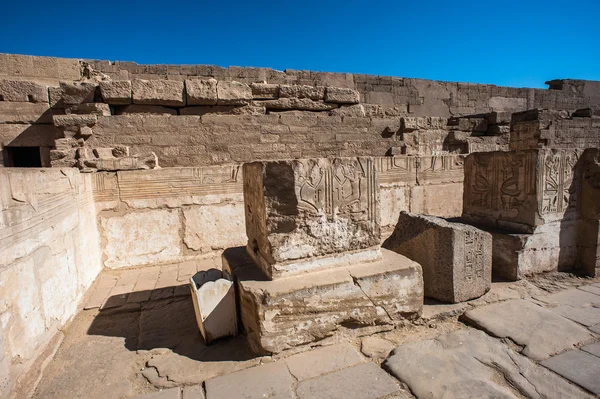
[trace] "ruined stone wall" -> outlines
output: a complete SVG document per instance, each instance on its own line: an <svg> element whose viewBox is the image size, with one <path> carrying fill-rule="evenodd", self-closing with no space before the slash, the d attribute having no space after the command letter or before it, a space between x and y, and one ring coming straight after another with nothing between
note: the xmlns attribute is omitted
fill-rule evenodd
<svg viewBox="0 0 600 399"><path fill-rule="evenodd" d="M240 163L220 166L175 168L135 171L99 172L92 174L94 197L98 211L98 228L100 233L103 265L108 268L134 267L157 263L172 263L209 258L215 258L218 266L222 250L231 247L245 245L247 240L245 226L242 187L242 169ZM393 229L402 210L448 217L460 216L462 207L463 156L457 155L415 157L405 155L396 157L376 157L374 163L380 180L381 222L384 239Z"/></svg>
<svg viewBox="0 0 600 399"><path fill-rule="evenodd" d="M81 174L75 169L35 169L5 168L0 170L0 203L2 211L0 222L0 318L2 322L0 337L0 397L8 397L10 392L18 386L25 392L35 386L45 360L53 355L62 341L62 329L75 313L82 298L102 268L100 261L99 238L96 225L91 176Z"/></svg>

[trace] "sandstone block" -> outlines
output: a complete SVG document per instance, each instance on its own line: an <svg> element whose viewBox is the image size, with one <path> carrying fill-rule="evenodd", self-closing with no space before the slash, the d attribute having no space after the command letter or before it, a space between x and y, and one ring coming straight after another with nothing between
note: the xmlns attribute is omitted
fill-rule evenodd
<svg viewBox="0 0 600 399"><path fill-rule="evenodd" d="M376 172L371 158L335 158L244 163L244 199L246 206L246 231L248 238L248 250L268 276L277 277L296 274L311 270L327 268L353 261L365 261L379 258L380 225L379 208L379 193Z"/></svg>
<svg viewBox="0 0 600 399"><path fill-rule="evenodd" d="M119 107L114 111L118 115L128 115L141 114L164 115L177 115L178 113L176 109L163 106L155 105L141 105L133 104L128 106Z"/></svg>
<svg viewBox="0 0 600 399"><path fill-rule="evenodd" d="M335 116L358 117L365 117L366 115L365 110L362 104L351 105L341 106L337 108L330 111L330 115Z"/></svg>
<svg viewBox="0 0 600 399"><path fill-rule="evenodd" d="M468 225L457 223L451 223L443 219L431 216L417 215L401 212L398 221L397 227L391 237L384 243L385 247L405 256L421 264L423 271L425 291L425 296L441 301L453 303L462 302L482 296L491 288L492 262L492 238L490 234Z"/></svg>
<svg viewBox="0 0 600 399"><path fill-rule="evenodd" d="M279 98L281 99L274 100L256 101L256 103L266 107L267 110L292 110L315 111L328 111L337 108L338 104L327 103L320 101L316 101L306 98Z"/></svg>
<svg viewBox="0 0 600 399"><path fill-rule="evenodd" d="M504 228L517 233L532 233L537 226L573 216L576 212L576 202L578 198L578 181L575 171L577 163L582 151L577 149L540 149L533 150L502 152L486 152L469 154L465 160L465 173L463 209L463 217L470 222L492 227Z"/></svg>
<svg viewBox="0 0 600 399"><path fill-rule="evenodd" d="M189 79L185 81L187 101L187 105L216 105L218 97L217 90L217 79Z"/></svg>
<svg viewBox="0 0 600 399"><path fill-rule="evenodd" d="M224 259L224 271L233 275L238 285L242 322L254 353L275 353L330 336L342 325L348 323L356 327L389 326L402 319L418 317L422 311L423 293L422 270L417 263L390 251L382 250L384 256L380 261L362 263L271 281L260 281L261 270L245 258ZM238 268L236 262L243 263Z"/></svg>
<svg viewBox="0 0 600 399"><path fill-rule="evenodd" d="M279 84L255 83L250 84L252 92L253 99L258 100L262 100L277 99L279 96Z"/></svg>
<svg viewBox="0 0 600 399"><path fill-rule="evenodd" d="M244 245L247 238L244 232L245 227L244 222L244 208L242 204L236 204L226 203L209 206L192 207L183 210L183 216L185 223L183 235L184 241L188 248L203 252L208 252L215 250ZM226 220L228 223L219 223Z"/></svg>
<svg viewBox="0 0 600 399"><path fill-rule="evenodd" d="M353 89L333 87L327 87L325 90L324 100L326 102L342 104L358 104L360 101L360 96L358 91Z"/></svg>
<svg viewBox="0 0 600 399"><path fill-rule="evenodd" d="M240 82L232 81L219 81L217 84L217 105L241 105L248 104L252 99L252 91L249 85Z"/></svg>
<svg viewBox="0 0 600 399"><path fill-rule="evenodd" d="M96 124L98 119L97 115L93 114L85 114L81 115L75 114L70 114L66 115L53 115L53 122L56 127L61 127L84 126L92 126Z"/></svg>
<svg viewBox="0 0 600 399"><path fill-rule="evenodd" d="M47 87L32 82L24 81L0 80L0 101L22 102L49 103L48 91Z"/></svg>
<svg viewBox="0 0 600 399"><path fill-rule="evenodd" d="M112 105L124 105L132 103L132 86L131 81L123 80L121 81L104 81L99 83L101 95L104 103Z"/></svg>
<svg viewBox="0 0 600 399"><path fill-rule="evenodd" d="M185 106L184 83L179 81L165 80L149 80L135 79L132 84L132 98L134 104L148 105L181 106Z"/></svg>
<svg viewBox="0 0 600 399"><path fill-rule="evenodd" d="M325 87L318 86L298 85L280 85L280 91L279 96L282 98L297 98L315 100L323 100L325 95Z"/></svg>
<svg viewBox="0 0 600 399"><path fill-rule="evenodd" d="M78 166L82 169L95 169L99 171L110 171L133 170L141 170L154 169L158 167L158 158L154 152L148 152L150 153L145 153L122 157L79 159Z"/></svg>
<svg viewBox="0 0 600 399"><path fill-rule="evenodd" d="M206 343L209 343L218 338L237 335L237 313L234 287L232 281L222 278L222 271L215 269L195 274L190 280L190 285L198 326Z"/></svg>
<svg viewBox="0 0 600 399"><path fill-rule="evenodd" d="M110 109L108 104L102 103L85 103L81 104L69 106L65 108L65 114L94 114L100 116L110 116L111 114Z"/></svg>
<svg viewBox="0 0 600 399"><path fill-rule="evenodd" d="M60 82L60 94L64 104L69 105L94 102L97 85L93 83L83 82Z"/></svg>
<svg viewBox="0 0 600 399"><path fill-rule="evenodd" d="M0 101L0 123L7 123L11 124L16 123L20 124L27 123L34 123L43 124L52 123L52 113L49 109L48 103L34 103L16 102Z"/></svg>

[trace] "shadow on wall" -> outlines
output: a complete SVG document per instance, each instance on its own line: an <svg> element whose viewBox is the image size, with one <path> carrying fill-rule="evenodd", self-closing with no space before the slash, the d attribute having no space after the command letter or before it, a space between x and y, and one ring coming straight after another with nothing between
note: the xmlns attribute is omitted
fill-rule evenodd
<svg viewBox="0 0 600 399"><path fill-rule="evenodd" d="M152 300L141 304L128 304L119 308L101 310L95 318L88 331L88 335L95 335L125 338L125 348L131 351L156 349L163 348L169 349L174 353L201 362L244 361L254 357L246 341L245 337L241 336L216 340L210 346L205 343L198 328L192 299L187 286L189 294L176 297ZM168 287L153 290L152 294L161 294L179 287Z"/></svg>

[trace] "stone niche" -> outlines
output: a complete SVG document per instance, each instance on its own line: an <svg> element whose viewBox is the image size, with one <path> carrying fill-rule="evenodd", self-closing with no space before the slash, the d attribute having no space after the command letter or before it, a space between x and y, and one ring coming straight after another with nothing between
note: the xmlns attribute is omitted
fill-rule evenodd
<svg viewBox="0 0 600 399"><path fill-rule="evenodd" d="M381 258L379 246L381 241L379 206L378 182L372 158L340 158L328 159L316 159L255 162L243 166L245 212L249 254L270 279L360 262L373 261Z"/></svg>

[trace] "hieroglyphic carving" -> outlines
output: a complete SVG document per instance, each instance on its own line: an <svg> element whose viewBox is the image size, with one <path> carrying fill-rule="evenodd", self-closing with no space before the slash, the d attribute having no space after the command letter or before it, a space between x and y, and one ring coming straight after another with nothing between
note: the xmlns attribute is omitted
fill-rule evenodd
<svg viewBox="0 0 600 399"><path fill-rule="evenodd" d="M580 155L580 151L565 149L563 150L548 150L542 153L538 164L539 170L539 182L540 190L538 195L539 211L542 214L564 212L571 208L575 209L577 196L577 183L574 178L574 173L575 167Z"/></svg>
<svg viewBox="0 0 600 399"><path fill-rule="evenodd" d="M467 281L472 281L476 278L478 279L483 278L484 270L484 245L483 238L478 234L473 231L465 231L465 246L464 250L465 260L465 274L464 276Z"/></svg>
<svg viewBox="0 0 600 399"><path fill-rule="evenodd" d="M360 220L374 220L374 192L376 183L374 166L371 159L351 158L337 158L332 160L320 159L298 160L294 161L295 189L298 200L298 207L311 213L324 214L331 216L351 216Z"/></svg>
<svg viewBox="0 0 600 399"><path fill-rule="evenodd" d="M142 171L130 171L118 172L118 187L122 201L171 197L198 196L242 192L241 173L240 165L187 168L173 168Z"/></svg>
<svg viewBox="0 0 600 399"><path fill-rule="evenodd" d="M99 172L91 174L93 183L93 191L94 201L97 202L114 201L118 200L118 190L116 173L112 172Z"/></svg>
<svg viewBox="0 0 600 399"><path fill-rule="evenodd" d="M377 170L379 178L379 182L383 184L391 184L414 185L416 184L416 164L418 157L412 156L396 156L394 157L380 157L374 158L375 164L375 169Z"/></svg>
<svg viewBox="0 0 600 399"><path fill-rule="evenodd" d="M427 156L419 157L419 160L417 170L417 180L419 185L428 184L439 184L455 182L462 182L464 179L464 155L438 155L436 156Z"/></svg>
<svg viewBox="0 0 600 399"><path fill-rule="evenodd" d="M535 153L518 153L491 152L489 153L477 153L473 161L472 170L468 170L469 182L465 185L467 192L467 200L470 205L493 210L514 209L523 203L526 197L535 193Z"/></svg>

